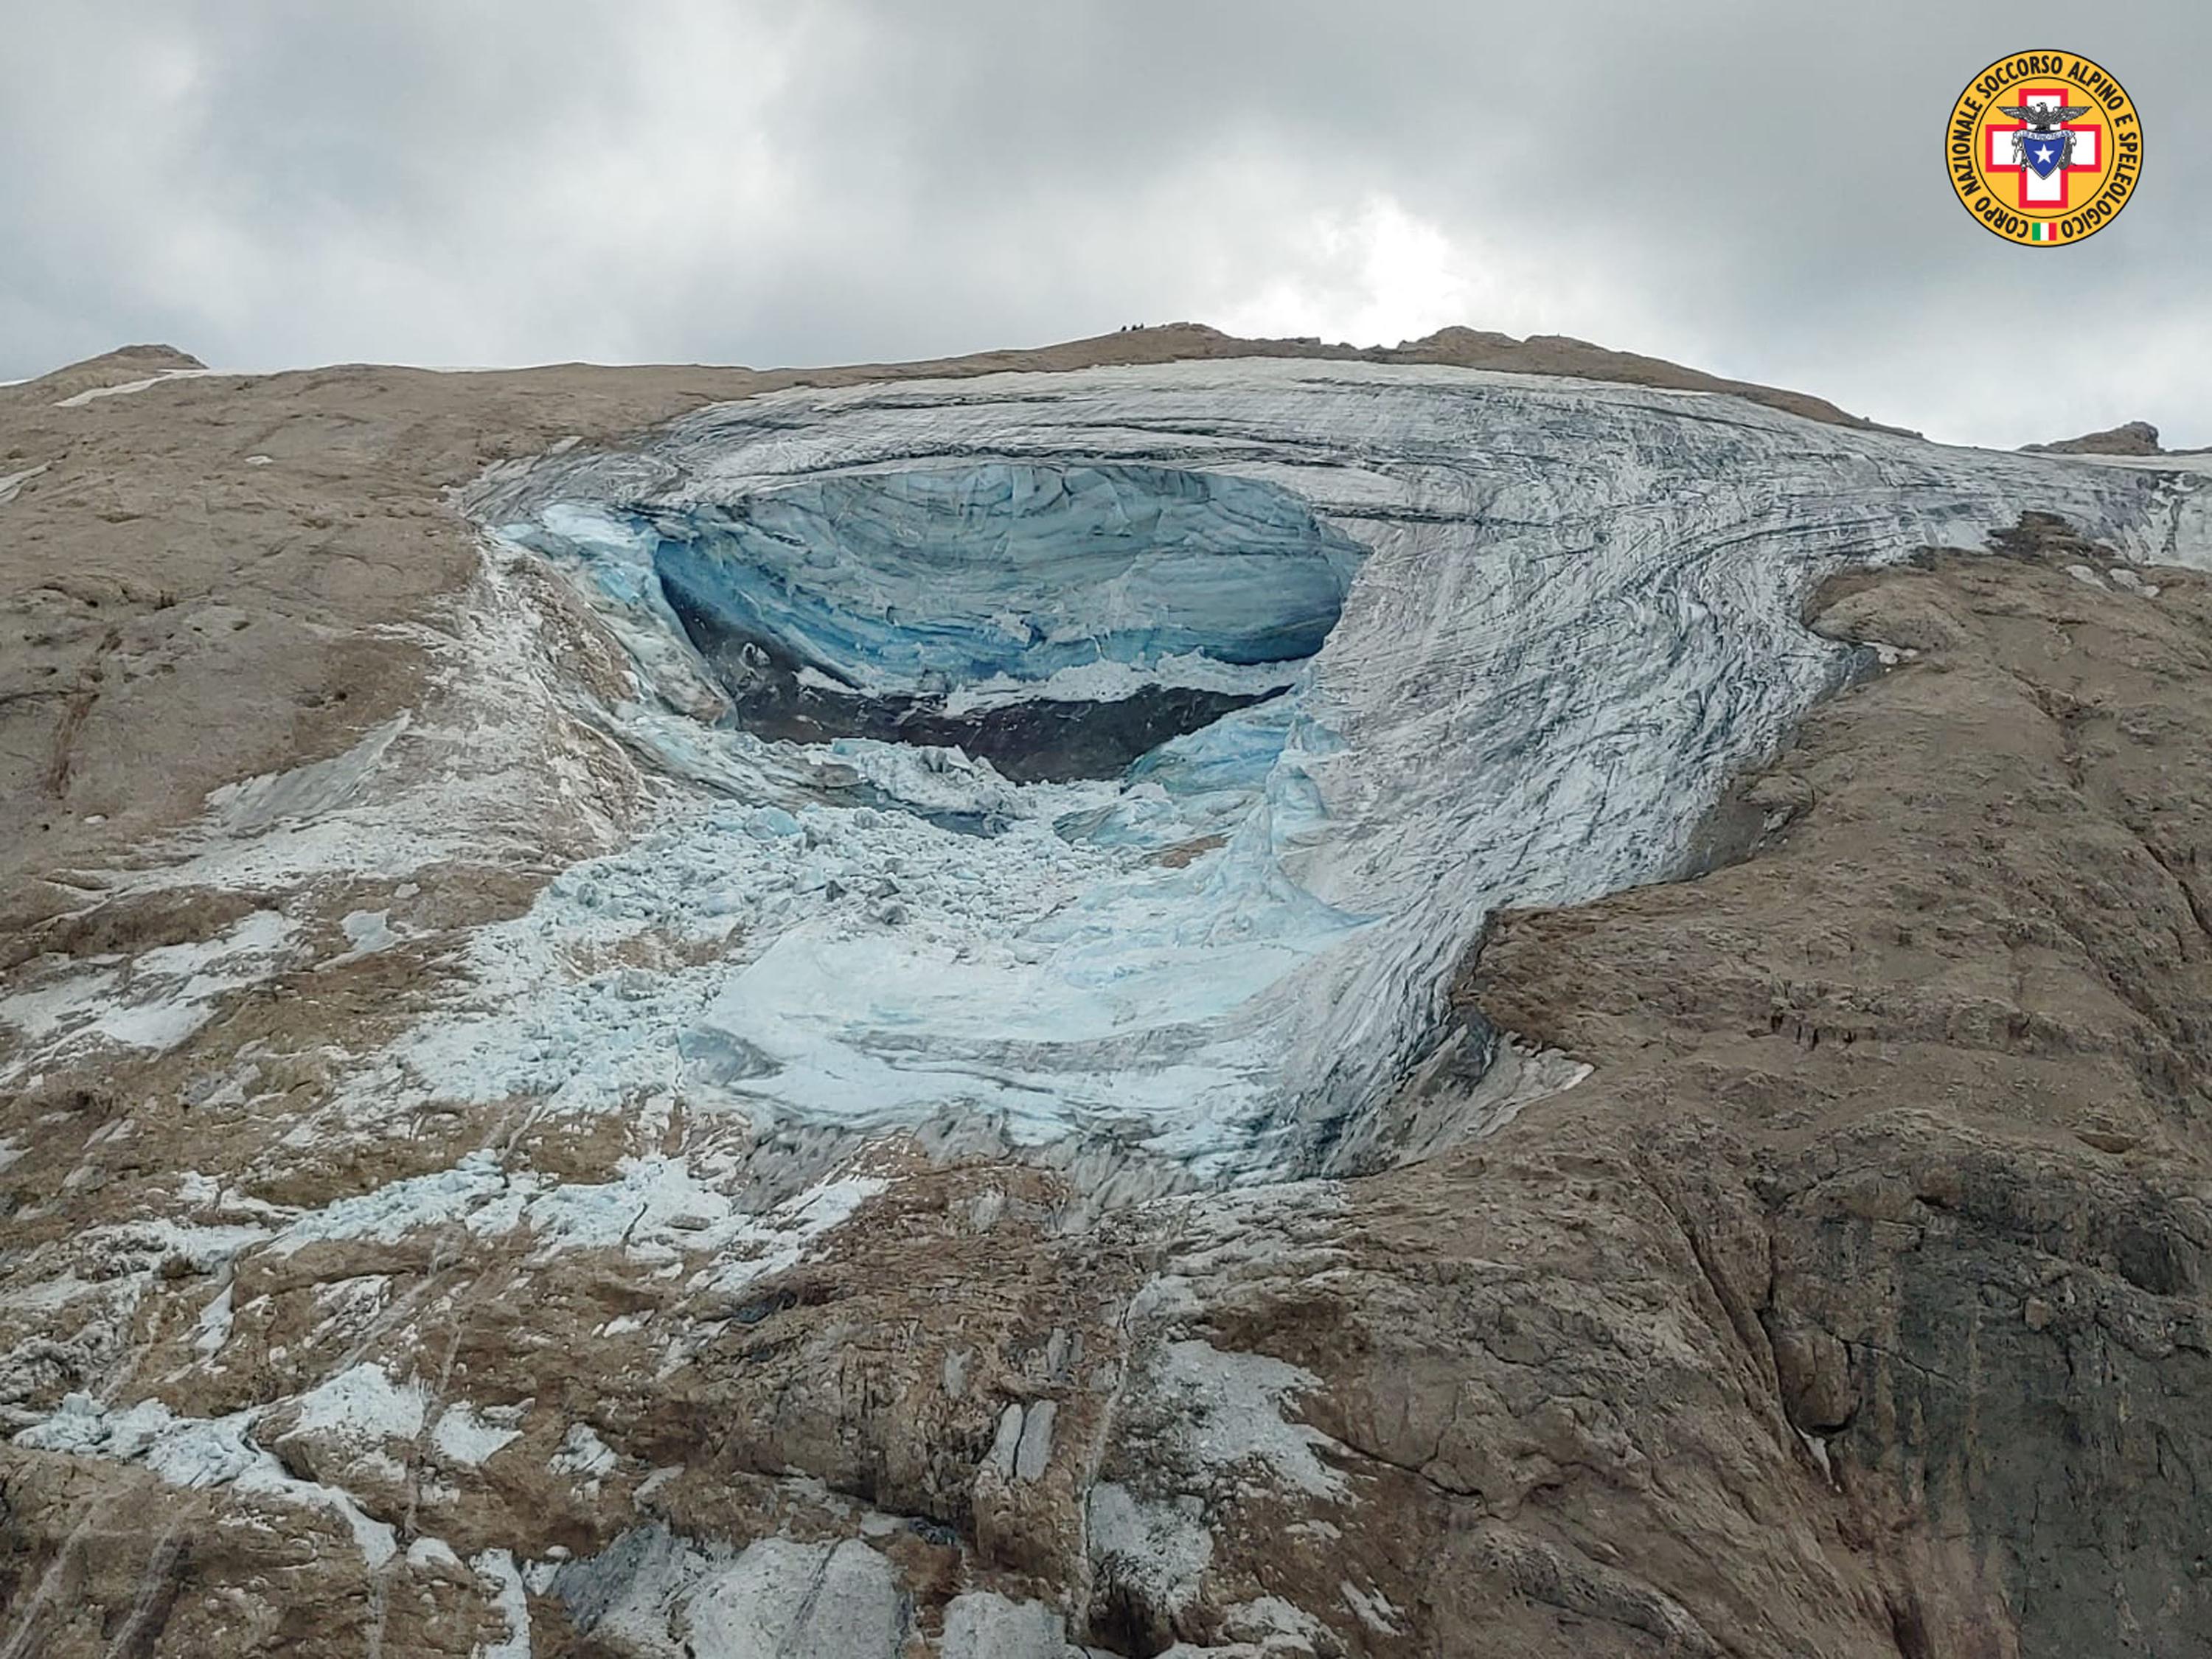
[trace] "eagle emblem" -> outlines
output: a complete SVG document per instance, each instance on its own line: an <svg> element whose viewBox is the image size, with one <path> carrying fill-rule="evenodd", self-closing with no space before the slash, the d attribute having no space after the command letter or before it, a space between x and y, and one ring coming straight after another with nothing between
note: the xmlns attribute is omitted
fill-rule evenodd
<svg viewBox="0 0 2212 1659"><path fill-rule="evenodd" d="M2063 123L2076 119L2088 112L2088 107L2048 103L2032 103L2016 106L1999 106L2002 113L2023 122L2023 127L2012 135L2014 164L2031 169L2036 175L2046 179L2072 164L2075 134L2063 129Z"/></svg>

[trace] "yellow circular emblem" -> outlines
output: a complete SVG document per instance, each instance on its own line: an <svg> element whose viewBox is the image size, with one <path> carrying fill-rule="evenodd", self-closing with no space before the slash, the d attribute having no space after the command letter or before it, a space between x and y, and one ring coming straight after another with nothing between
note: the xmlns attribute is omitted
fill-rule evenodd
<svg viewBox="0 0 2212 1659"><path fill-rule="evenodd" d="M1992 233L2014 242L2044 246L2079 241L2108 225L2126 205L2141 174L2143 135L2135 107L2118 80L2099 64L2077 54L2048 51L2014 53L1992 64L1971 82L1954 105L1946 139L1950 183L1962 204Z"/></svg>

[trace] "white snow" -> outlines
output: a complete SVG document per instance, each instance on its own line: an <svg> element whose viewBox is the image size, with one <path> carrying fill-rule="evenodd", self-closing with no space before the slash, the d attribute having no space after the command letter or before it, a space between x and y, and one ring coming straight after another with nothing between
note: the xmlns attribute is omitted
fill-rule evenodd
<svg viewBox="0 0 2212 1659"><path fill-rule="evenodd" d="M1316 1456L1316 1448L1334 1446L1329 1437L1308 1425L1285 1420L1284 1407L1297 1395L1318 1386L1318 1379L1301 1369L1265 1355L1218 1351L1200 1340L1185 1340L1167 1344L1155 1364L1151 1387L1176 1407L1183 1465L1226 1470L1256 1462L1280 1483L1317 1497L1341 1499L1346 1492L1343 1476Z"/></svg>
<svg viewBox="0 0 2212 1659"><path fill-rule="evenodd" d="M569 1476L595 1491L601 1478L614 1469L619 1459L587 1423L572 1423L548 1466L552 1472Z"/></svg>
<svg viewBox="0 0 2212 1659"><path fill-rule="evenodd" d="M1149 687L1164 686L1205 690L1246 695L1286 689L1295 683L1300 671L1295 665L1279 664L1235 665L1219 662L1197 653L1169 654L1146 668L1109 660L1063 668L1040 681L1022 681L1000 674L957 688L943 700L945 713L957 714L1042 698L1104 703L1124 700Z"/></svg>
<svg viewBox="0 0 2212 1659"><path fill-rule="evenodd" d="M343 1520L371 1571L380 1569L398 1553L393 1528L367 1516L350 1495L329 1486L294 1479L271 1454L253 1443L250 1432L260 1413L251 1410L214 1419L176 1417L161 1401L147 1401L117 1412L87 1395L72 1393L49 1417L15 1433L14 1443L26 1448L143 1462L167 1484L189 1488L222 1486L290 1505L328 1509Z"/></svg>
<svg viewBox="0 0 2212 1659"><path fill-rule="evenodd" d="M481 1215L495 1200L507 1199L477 1231L487 1232L511 1228L519 1218L522 1194L514 1191L495 1152L474 1152L450 1170L403 1180L302 1214L285 1226L269 1243L272 1252L288 1255L311 1243L336 1240L363 1240L389 1244L420 1228Z"/></svg>
<svg viewBox="0 0 2212 1659"><path fill-rule="evenodd" d="M27 1039L37 1041L82 1024L107 1006L119 976L112 968L56 979L35 989L21 991L0 999L0 1021L12 1026Z"/></svg>
<svg viewBox="0 0 2212 1659"><path fill-rule="evenodd" d="M498 1641L477 1644L471 1659L532 1659L531 1626L526 1589L511 1551L493 1548L471 1558L470 1566L483 1579L494 1587L495 1602L506 1620L507 1634Z"/></svg>
<svg viewBox="0 0 2212 1659"><path fill-rule="evenodd" d="M93 388L58 401L53 406L59 408L80 408L97 400L113 397L134 395L170 380L204 377L222 374L226 371L205 368L166 369L154 375L131 381Z"/></svg>
<svg viewBox="0 0 2212 1659"><path fill-rule="evenodd" d="M381 1364L368 1362L352 1366L299 1397L297 1425L300 1430L325 1433L374 1445L386 1440L412 1440L421 1434L425 1417L426 1393L419 1381L396 1384Z"/></svg>
<svg viewBox="0 0 2212 1659"><path fill-rule="evenodd" d="M0 999L0 1019L34 1041L10 1067L0 1067L0 1082L33 1068L34 1055L40 1063L94 1042L161 1053L175 1046L213 1018L224 994L262 981L277 969L289 952L296 927L275 909L250 912L214 939L146 950L121 968L102 967Z"/></svg>
<svg viewBox="0 0 2212 1659"><path fill-rule="evenodd" d="M42 464L4 476L0 476L0 505L5 505L13 501L22 485L48 471L51 464Z"/></svg>
<svg viewBox="0 0 2212 1659"><path fill-rule="evenodd" d="M520 1436L520 1431L489 1423L465 1401L448 1406L440 1416L431 1436L433 1448L448 1462L472 1468L479 1466Z"/></svg>
<svg viewBox="0 0 2212 1659"><path fill-rule="evenodd" d="M353 954L367 954L389 948L398 938L389 925L387 910L356 910L342 917L342 927L353 948Z"/></svg>
<svg viewBox="0 0 2212 1659"><path fill-rule="evenodd" d="M403 942L404 935L390 926L388 908L372 911L362 909L349 912L341 918L341 927L351 948L316 963L318 972L331 969L389 949Z"/></svg>
<svg viewBox="0 0 2212 1659"><path fill-rule="evenodd" d="M619 1247L648 1263L705 1256L699 1281L729 1289L796 1264L813 1241L842 1223L887 1184L880 1177L852 1176L827 1178L764 1212L750 1212L728 1188L732 1168L702 1173L684 1159L658 1155L623 1159L610 1182L560 1182L532 1170L507 1170L496 1152L479 1150L450 1170L410 1178L300 1214L270 1239L269 1249L287 1255L316 1242L353 1240L392 1243L422 1228L458 1223L483 1238L526 1228L545 1258L564 1249Z"/></svg>
<svg viewBox="0 0 2212 1659"><path fill-rule="evenodd" d="M888 1558L860 1540L803 1542L783 1536L760 1538L738 1551L717 1541L697 1546L655 1525L625 1532L596 1557L565 1564L553 1573L546 1588L565 1602L576 1628L600 1646L641 1659L776 1659L776 1656L836 1656L838 1659L898 1659L908 1649L913 1610Z"/></svg>
<svg viewBox="0 0 2212 1659"><path fill-rule="evenodd" d="M445 1540L422 1534L409 1545L405 1558L410 1566L418 1570L432 1567L459 1568L461 1565L458 1554Z"/></svg>
<svg viewBox="0 0 2212 1659"><path fill-rule="evenodd" d="M204 1361L212 1361L228 1340L232 1330L234 1316L234 1286L227 1285L204 1308L197 1322L197 1332L193 1343L194 1351Z"/></svg>
<svg viewBox="0 0 2212 1659"><path fill-rule="evenodd" d="M1024 1407L1018 1402L1010 1402L1001 1412L991 1449L986 1461L1005 1478L1011 1479L1014 1473L1025 1414Z"/></svg>
<svg viewBox="0 0 2212 1659"><path fill-rule="evenodd" d="M332 811L356 797L395 742L408 728L412 716L405 711L375 726L340 755L282 772L261 775L219 787L209 794L206 803L223 830L232 835L252 835L286 822L308 819Z"/></svg>
<svg viewBox="0 0 2212 1659"><path fill-rule="evenodd" d="M508 559L487 557L476 582L441 616L386 630L418 647L436 664L426 704L369 729L341 754L285 771L240 781L211 792L204 820L162 852L167 861L102 874L118 896L201 887L263 893L308 887L325 877L398 881L397 897L419 890L406 879L436 864L535 864L549 855L548 826L556 823L611 837L614 829L597 805L604 783L579 757L580 727L559 690L560 671L540 645L542 576L518 577Z"/></svg>
<svg viewBox="0 0 2212 1659"><path fill-rule="evenodd" d="M1325 1629L1315 1617L1281 1597L1262 1595L1224 1609L1224 1632L1233 1639L1255 1644L1256 1652L1263 1656L1273 1653L1302 1654L1317 1652Z"/></svg>
<svg viewBox="0 0 2212 1659"><path fill-rule="evenodd" d="M1086 1544L1092 1562L1112 1563L1115 1578L1141 1589L1150 1602L1173 1610L1195 1595L1213 1554L1213 1537L1204 1522L1201 1502L1194 1494L1160 1499L1146 1498L1120 1483L1102 1480L1091 1486L1085 1503Z"/></svg>
<svg viewBox="0 0 2212 1659"><path fill-rule="evenodd" d="M1056 1401L1043 1401L1031 1403L1024 1414L1022 1431L1013 1457L1013 1473L1017 1480L1028 1483L1042 1480L1049 1464L1057 1408Z"/></svg>
<svg viewBox="0 0 2212 1659"><path fill-rule="evenodd" d="M1398 1611L1381 1591L1371 1587L1364 1589L1347 1580L1340 1583L1340 1593L1345 1603L1366 1626L1378 1634L1389 1637L1397 1637L1404 1633L1395 1620Z"/></svg>

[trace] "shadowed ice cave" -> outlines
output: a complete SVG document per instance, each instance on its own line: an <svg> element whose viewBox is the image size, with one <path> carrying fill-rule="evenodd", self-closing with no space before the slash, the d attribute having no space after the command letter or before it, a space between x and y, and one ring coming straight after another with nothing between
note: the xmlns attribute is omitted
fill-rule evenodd
<svg viewBox="0 0 2212 1659"><path fill-rule="evenodd" d="M1334 625L1361 550L1284 490L1261 483L1150 467L996 465L813 481L724 506L651 514L654 571L675 617L733 703L733 723L765 736L805 744L849 736L957 748L1017 781L1110 776L1162 743L1282 690Z"/></svg>

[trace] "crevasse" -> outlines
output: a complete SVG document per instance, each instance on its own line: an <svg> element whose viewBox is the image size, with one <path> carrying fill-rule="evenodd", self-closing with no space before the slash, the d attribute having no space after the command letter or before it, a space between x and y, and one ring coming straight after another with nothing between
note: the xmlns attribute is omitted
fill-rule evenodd
<svg viewBox="0 0 2212 1659"><path fill-rule="evenodd" d="M423 1090L603 1104L647 1087L748 1113L771 1139L914 1129L929 1144L1101 1148L1216 1179L1306 1173L1379 1151L1359 1126L1437 1036L1448 973L1495 905L1572 902L1666 872L1728 772L1769 748L1848 663L1796 623L1799 596L1825 568L1980 539L2027 507L2059 512L2136 557L2195 558L2206 543L2193 477L1967 450L1813 423L1723 398L1448 370L1251 361L784 393L700 412L634 452L564 454L494 471L469 496L472 513L572 580L634 657L646 695L605 717L678 783L665 816L635 847L568 872L527 915L478 941L484 1006L417 1030L402 1051ZM685 968L573 981L544 971L565 940L648 929L720 943ZM496 988L531 985L519 1010Z"/></svg>

